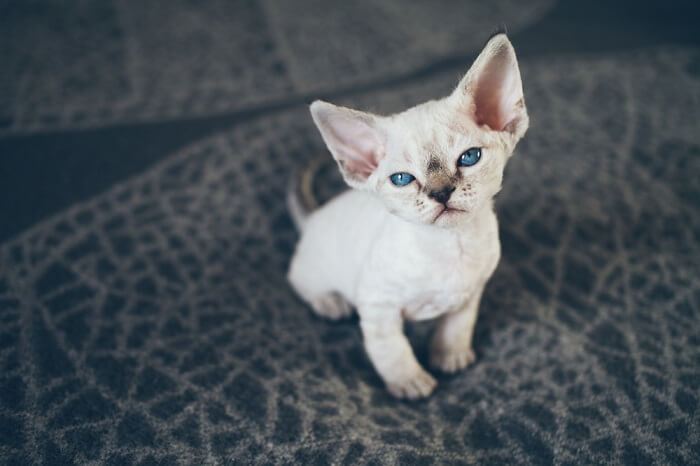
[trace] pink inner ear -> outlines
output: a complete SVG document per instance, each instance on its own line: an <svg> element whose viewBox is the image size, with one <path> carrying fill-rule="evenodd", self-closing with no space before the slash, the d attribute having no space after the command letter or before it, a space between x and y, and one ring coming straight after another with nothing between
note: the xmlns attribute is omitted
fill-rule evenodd
<svg viewBox="0 0 700 466"><path fill-rule="evenodd" d="M513 57L504 46L486 63L476 79L472 91L475 112L474 116L477 124L482 125L486 124L492 129L499 131L512 129L514 122L518 117L519 111L522 106L522 93L518 69Z"/></svg>
<svg viewBox="0 0 700 466"><path fill-rule="evenodd" d="M342 116L329 118L327 122L332 137L330 142L337 153L339 161L345 170L365 178L371 175L378 165L382 146L377 134L367 123L357 119Z"/></svg>

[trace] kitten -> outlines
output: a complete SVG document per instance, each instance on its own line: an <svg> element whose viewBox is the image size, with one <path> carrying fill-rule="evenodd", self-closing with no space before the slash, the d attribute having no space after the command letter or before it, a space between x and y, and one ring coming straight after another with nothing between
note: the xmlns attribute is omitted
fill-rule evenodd
<svg viewBox="0 0 700 466"><path fill-rule="evenodd" d="M356 188L341 194L305 218L296 210L295 219L301 227L301 236L287 275L296 292L321 316L339 318L351 314L351 304L357 309L367 354L389 390L394 396L413 399L428 396L437 384L434 378L420 366L402 329L404 319L420 320L440 317L430 347L430 366L451 374L475 361L471 340L482 293L500 258L500 243L492 199L500 189L505 164L529 125L517 60L512 45L504 33L492 37L452 94L442 99L427 102L391 116L380 116L316 101L310 107L312 117L349 186Z"/></svg>

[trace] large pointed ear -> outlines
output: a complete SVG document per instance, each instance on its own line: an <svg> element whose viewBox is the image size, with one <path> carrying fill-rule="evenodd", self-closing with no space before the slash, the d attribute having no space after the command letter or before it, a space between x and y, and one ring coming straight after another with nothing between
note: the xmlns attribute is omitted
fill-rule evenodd
<svg viewBox="0 0 700 466"><path fill-rule="evenodd" d="M324 101L316 100L310 106L312 117L322 136L328 148L339 165L343 177L350 186L361 187L377 167L384 155L384 136L378 126L377 117L371 114L333 105Z"/></svg>
<svg viewBox="0 0 700 466"><path fill-rule="evenodd" d="M459 84L453 95L458 101L463 110L479 125L486 125L493 130L506 132L514 136L516 140L522 137L527 130L529 122L524 100L521 78L515 51L505 33L500 33L490 39L466 75Z"/></svg>

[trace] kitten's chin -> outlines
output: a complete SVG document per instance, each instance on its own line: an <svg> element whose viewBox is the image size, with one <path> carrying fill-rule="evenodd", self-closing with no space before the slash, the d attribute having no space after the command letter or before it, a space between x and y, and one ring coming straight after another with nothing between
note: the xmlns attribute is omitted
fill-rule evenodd
<svg viewBox="0 0 700 466"><path fill-rule="evenodd" d="M435 227L445 229L457 228L468 222L471 217L471 212L462 209L452 208L442 209L437 209L432 213L418 217L406 216L392 209L388 209L391 214L409 223L431 227Z"/></svg>
<svg viewBox="0 0 700 466"><path fill-rule="evenodd" d="M466 222L469 218L469 212L461 209L453 208L445 208L438 212L437 212L431 223L436 226L442 228L451 228L458 227Z"/></svg>

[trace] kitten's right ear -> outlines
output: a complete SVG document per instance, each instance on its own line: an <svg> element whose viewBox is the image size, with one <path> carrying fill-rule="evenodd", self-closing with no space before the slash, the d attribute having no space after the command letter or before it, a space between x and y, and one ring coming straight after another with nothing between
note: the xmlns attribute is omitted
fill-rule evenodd
<svg viewBox="0 0 700 466"><path fill-rule="evenodd" d="M322 136L328 148L339 165L342 174L346 182L351 186L359 188L363 185L384 157L384 137L377 124L377 116L317 100L312 103L310 107L312 117Z"/></svg>

